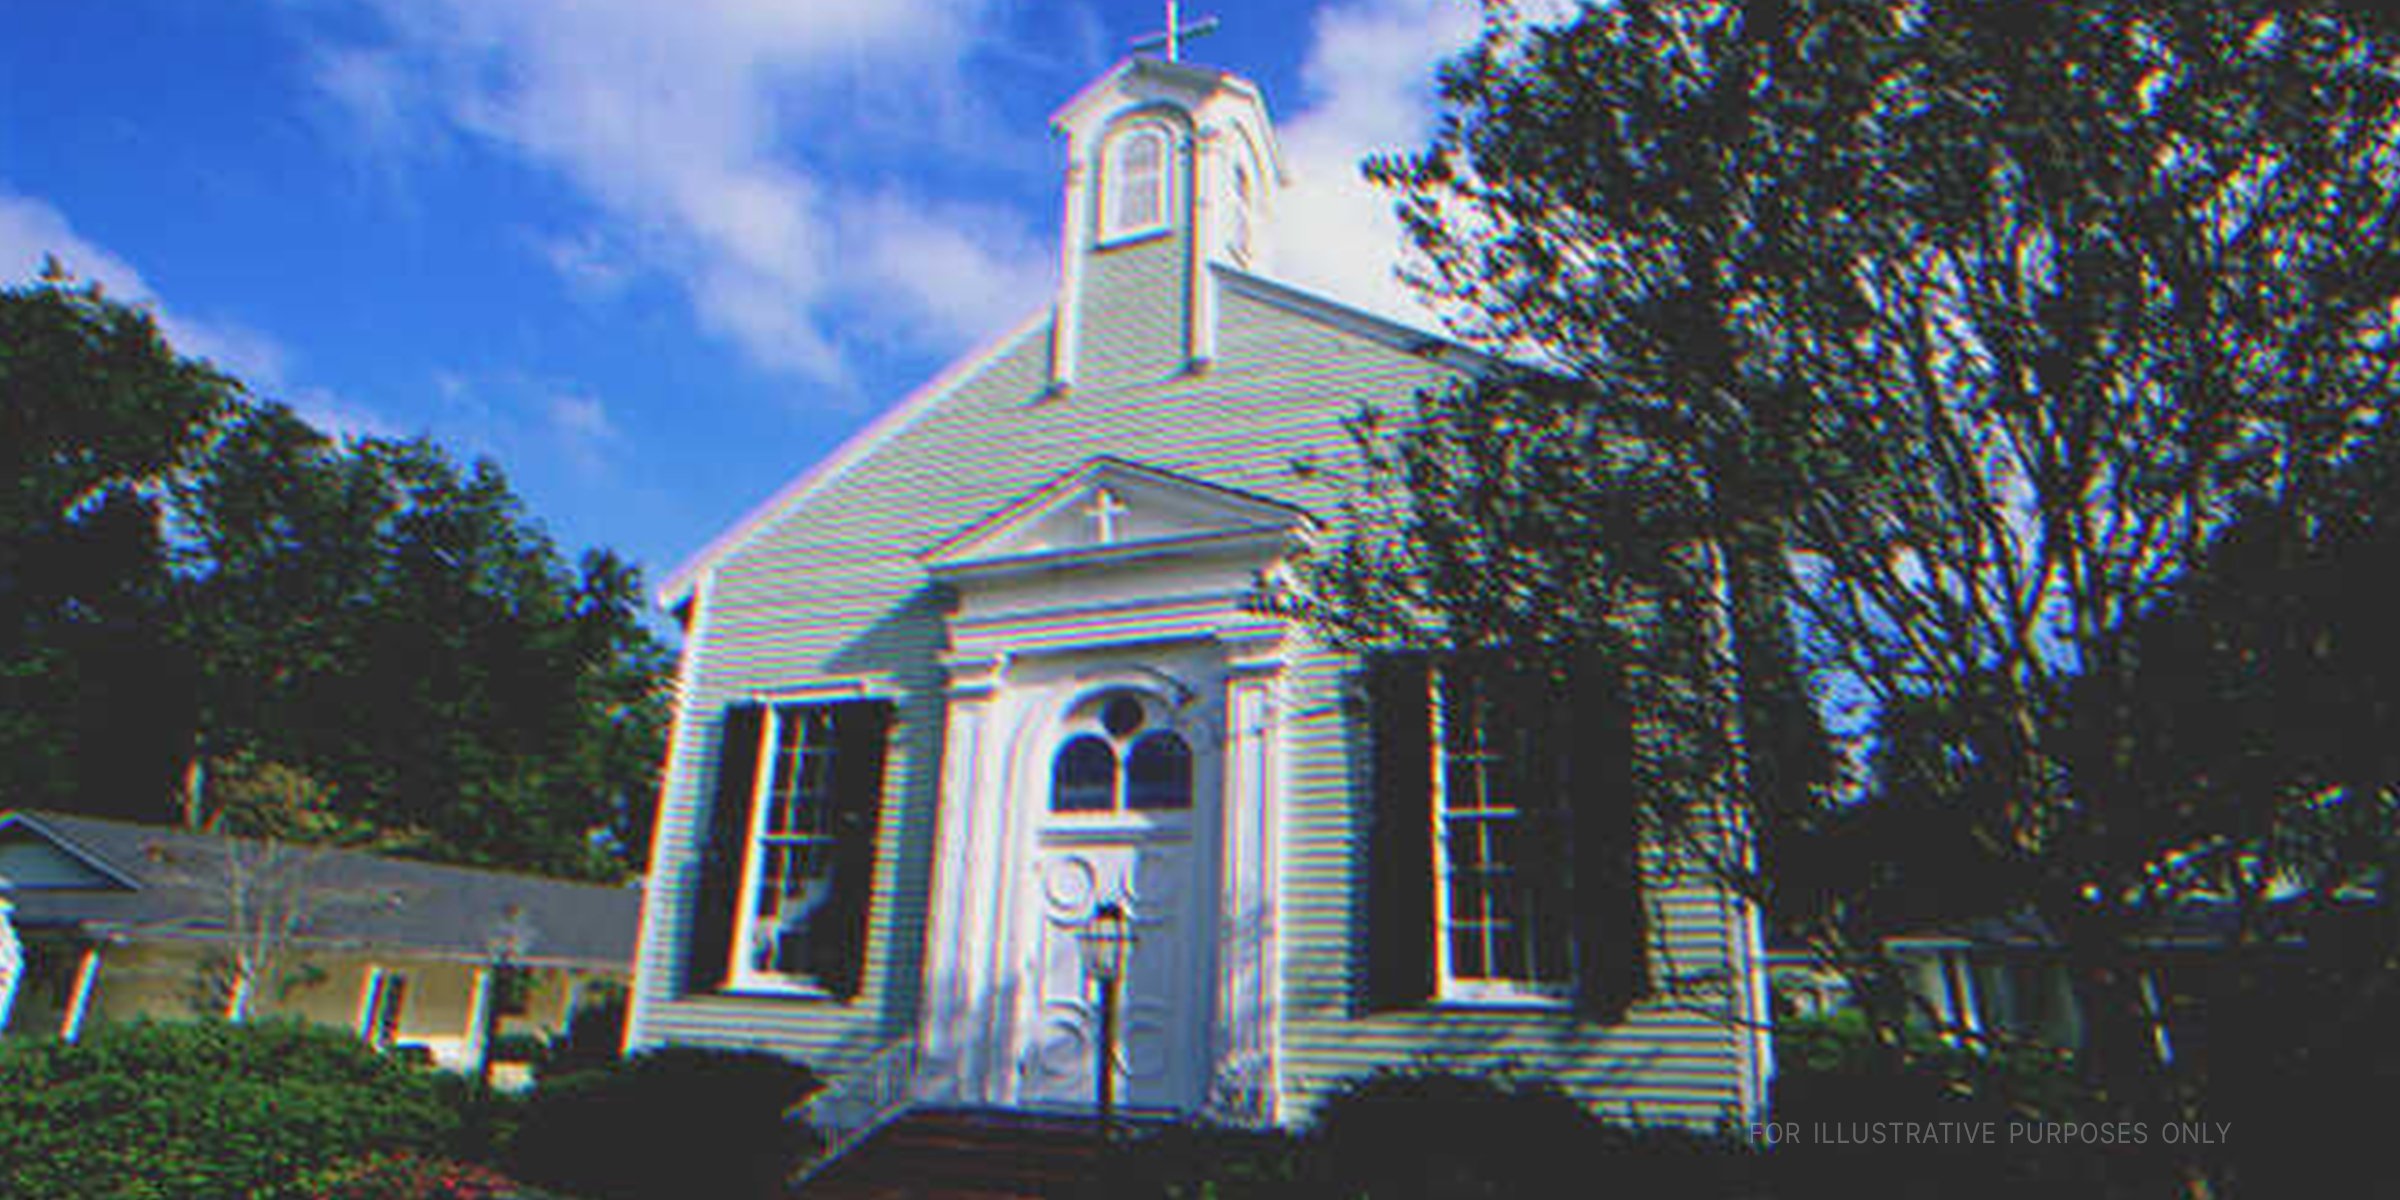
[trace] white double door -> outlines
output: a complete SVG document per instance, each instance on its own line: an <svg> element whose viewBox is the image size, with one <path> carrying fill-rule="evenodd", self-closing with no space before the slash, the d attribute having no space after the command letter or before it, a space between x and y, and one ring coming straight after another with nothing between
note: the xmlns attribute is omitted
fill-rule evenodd
<svg viewBox="0 0 2400 1200"><path fill-rule="evenodd" d="M1205 930L1213 928L1213 892L1202 887L1210 840L1188 820L1112 829L1046 828L1041 832L1024 897L1015 1062L1017 1102L1022 1107L1086 1111L1095 1102L1102 1020L1098 988L1087 975L1079 937L1100 905L1113 901L1129 914L1136 938L1120 986L1114 1050L1116 1100L1127 1111L1190 1111L1198 1106L1210 1015L1203 975L1207 962Z"/></svg>

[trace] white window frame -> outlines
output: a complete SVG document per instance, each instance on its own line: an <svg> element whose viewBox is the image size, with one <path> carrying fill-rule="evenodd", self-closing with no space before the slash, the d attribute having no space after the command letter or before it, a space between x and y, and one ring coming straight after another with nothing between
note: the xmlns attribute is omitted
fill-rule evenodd
<svg viewBox="0 0 2400 1200"><path fill-rule="evenodd" d="M773 809L771 793L776 779L776 757L786 724L805 732L807 719L812 713L825 716L829 739L834 700L771 703L765 706L751 795L749 820L744 832L743 861L727 980L729 990L820 997L831 995L820 983L806 973L763 970L751 964L751 947L760 931L758 891L765 884L767 825ZM796 793L804 773L805 762L794 764L793 785ZM836 839L830 833L815 838L827 846L827 858ZM797 845L809 838L776 836ZM822 751L830 758L834 749L829 743ZM838 797L827 796L827 804L838 803ZM830 793L830 764L826 784Z"/></svg>
<svg viewBox="0 0 2400 1200"><path fill-rule="evenodd" d="M1564 1009L1573 1003L1573 978L1549 981L1499 976L1466 977L1454 968L1452 946L1451 867L1448 843L1450 781L1449 694L1442 671L1436 670L1428 674L1430 692L1428 710L1433 761L1430 834L1433 873L1433 936L1437 1003L1468 1005ZM1493 810L1478 807L1476 819L1490 821ZM1506 811L1511 820L1522 814L1518 808Z"/></svg>
<svg viewBox="0 0 2400 1200"><path fill-rule="evenodd" d="M1114 132L1104 144L1098 181L1100 217L1098 239L1102 244L1119 242L1163 232L1170 226L1174 190L1176 137L1170 127L1158 121L1141 121ZM1157 147L1157 168L1147 190L1153 211L1143 220L1129 219L1125 202L1125 160L1137 142L1152 141Z"/></svg>

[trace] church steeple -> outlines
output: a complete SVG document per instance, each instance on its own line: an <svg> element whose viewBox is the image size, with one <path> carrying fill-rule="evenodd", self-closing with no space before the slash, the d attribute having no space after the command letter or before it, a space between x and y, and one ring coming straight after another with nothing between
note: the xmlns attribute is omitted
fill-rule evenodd
<svg viewBox="0 0 2400 1200"><path fill-rule="evenodd" d="M1233 74L1172 59L1137 56L1118 65L1059 109L1051 124L1067 143L1059 291L1052 333L1051 382L1054 389L1084 384L1143 382L1206 369L1215 356L1217 301L1211 263L1262 273L1271 265L1273 211L1286 175L1263 98L1254 84ZM1213 28L1213 21L1178 27L1170 4L1171 35L1160 35L1158 45L1179 56L1182 40Z"/></svg>

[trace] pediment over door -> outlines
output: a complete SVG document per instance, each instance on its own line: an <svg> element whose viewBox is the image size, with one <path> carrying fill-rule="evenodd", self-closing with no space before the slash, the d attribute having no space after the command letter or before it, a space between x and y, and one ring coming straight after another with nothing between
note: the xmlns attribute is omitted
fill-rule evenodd
<svg viewBox="0 0 2400 1200"><path fill-rule="evenodd" d="M929 551L924 560L936 578L963 579L1021 568L1052 568L1156 555L1243 541L1278 542L1310 527L1306 512L1282 502L1153 467L1100 456L1022 496Z"/></svg>

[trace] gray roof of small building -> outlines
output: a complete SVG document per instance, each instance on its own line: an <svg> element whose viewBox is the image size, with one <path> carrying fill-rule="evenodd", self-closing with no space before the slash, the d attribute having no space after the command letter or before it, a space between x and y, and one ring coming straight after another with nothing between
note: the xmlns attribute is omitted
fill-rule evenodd
<svg viewBox="0 0 2400 1200"><path fill-rule="evenodd" d="M11 919L22 928L71 927L96 936L212 938L224 936L236 868L276 880L253 893L291 895L305 918L296 940L315 947L389 949L456 959L486 960L511 929L523 935L510 957L523 964L630 969L640 904L636 887L587 884L511 872L432 864L345 850L290 846L52 811L18 810L0 815L0 838L28 833L40 837L95 872L85 886L18 886L5 892L15 907Z"/></svg>

